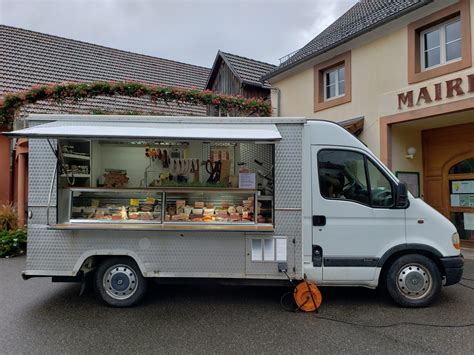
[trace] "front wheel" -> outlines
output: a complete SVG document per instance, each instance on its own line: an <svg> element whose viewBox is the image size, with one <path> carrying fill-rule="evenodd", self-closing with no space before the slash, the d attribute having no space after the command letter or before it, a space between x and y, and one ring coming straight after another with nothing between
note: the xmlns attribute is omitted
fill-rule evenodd
<svg viewBox="0 0 474 355"><path fill-rule="evenodd" d="M436 299L440 293L442 282L442 276L436 264L430 259L422 255L414 254L410 254L402 256L394 261L388 270L386 283L389 294L396 303L402 306L414 308L419 307L426 307L432 304Z"/></svg>
<svg viewBox="0 0 474 355"><path fill-rule="evenodd" d="M108 259L101 263L95 273L94 284L96 295L107 304L114 307L127 307L135 305L144 297L147 286L147 281L142 275L136 263L132 260L128 258L122 258L118 257Z"/></svg>

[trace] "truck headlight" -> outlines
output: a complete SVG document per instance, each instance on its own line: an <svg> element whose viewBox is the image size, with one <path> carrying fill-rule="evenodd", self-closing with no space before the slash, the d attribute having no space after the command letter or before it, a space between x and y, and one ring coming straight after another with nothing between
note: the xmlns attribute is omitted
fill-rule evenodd
<svg viewBox="0 0 474 355"><path fill-rule="evenodd" d="M460 242L460 238L458 232L456 232L452 234L452 241L454 248L459 249L461 249Z"/></svg>

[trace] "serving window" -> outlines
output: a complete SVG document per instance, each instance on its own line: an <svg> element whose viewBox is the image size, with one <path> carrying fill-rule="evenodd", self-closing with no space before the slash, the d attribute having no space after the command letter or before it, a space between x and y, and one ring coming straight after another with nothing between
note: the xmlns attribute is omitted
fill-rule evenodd
<svg viewBox="0 0 474 355"><path fill-rule="evenodd" d="M58 222L62 224L101 225L145 225L218 226L273 225L273 214L274 144L263 142L242 142L166 141L150 140L146 141L102 140L63 140L58 141L59 162L58 183L59 208Z"/></svg>

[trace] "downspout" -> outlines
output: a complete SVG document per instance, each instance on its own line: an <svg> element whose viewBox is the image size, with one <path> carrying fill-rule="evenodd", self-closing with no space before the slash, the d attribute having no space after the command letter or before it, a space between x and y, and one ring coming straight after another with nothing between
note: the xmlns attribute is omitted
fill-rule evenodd
<svg viewBox="0 0 474 355"><path fill-rule="evenodd" d="M17 191L18 219L18 223L19 227L23 227L25 223L25 191L26 169L26 163L25 154L18 154L18 182Z"/></svg>
<svg viewBox="0 0 474 355"><path fill-rule="evenodd" d="M276 116L279 117L281 116L281 103L280 105L281 92L279 88L277 87L272 87L271 90L276 92Z"/></svg>
<svg viewBox="0 0 474 355"><path fill-rule="evenodd" d="M10 176L9 181L9 202L15 202L14 199L14 188L15 190L14 181L15 176L14 174L15 154L15 150L13 149L13 145L11 139L10 141L10 145L9 150L10 154L9 155L9 172Z"/></svg>
<svg viewBox="0 0 474 355"><path fill-rule="evenodd" d="M24 139L18 139L15 149L15 153L18 164L17 179L17 201L18 219L18 223L19 227L23 227L25 223L26 198L27 170L26 166L28 150L28 141Z"/></svg>

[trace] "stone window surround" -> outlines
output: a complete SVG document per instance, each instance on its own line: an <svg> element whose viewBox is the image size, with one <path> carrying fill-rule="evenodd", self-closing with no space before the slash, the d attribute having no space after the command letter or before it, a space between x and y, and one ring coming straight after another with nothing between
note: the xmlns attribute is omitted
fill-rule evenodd
<svg viewBox="0 0 474 355"><path fill-rule="evenodd" d="M471 32L470 17L469 0L461 0L456 4L452 5L414 22L408 25L408 83L412 84L454 72L471 67ZM454 18L460 16L461 24L461 53L462 57L460 60L435 67L435 68L422 70L421 65L420 32Z"/></svg>
<svg viewBox="0 0 474 355"><path fill-rule="evenodd" d="M314 112L316 112L336 106L347 103L351 101L351 52L349 51L316 65L313 69L314 73ZM325 100L324 89L324 73L328 71L329 69L341 66L344 65L345 69L345 94L339 97L327 100Z"/></svg>

